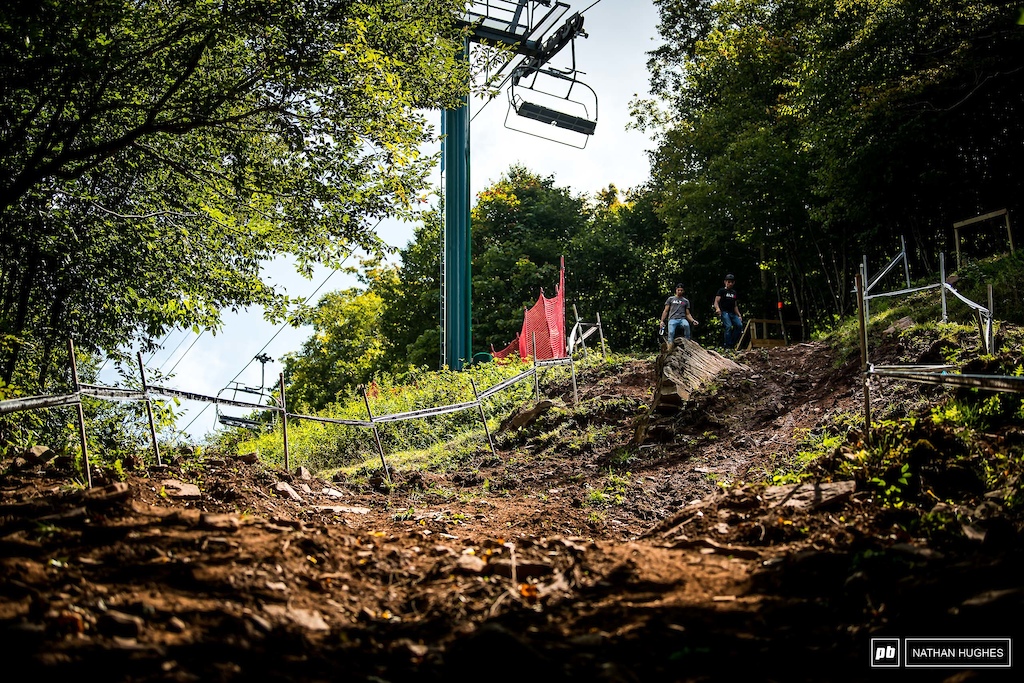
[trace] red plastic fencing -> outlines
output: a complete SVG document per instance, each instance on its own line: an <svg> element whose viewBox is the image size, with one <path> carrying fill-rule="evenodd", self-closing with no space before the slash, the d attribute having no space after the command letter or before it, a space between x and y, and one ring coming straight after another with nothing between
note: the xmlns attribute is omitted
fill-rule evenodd
<svg viewBox="0 0 1024 683"><path fill-rule="evenodd" d="M545 297L543 289L534 305L524 313L524 321L521 331L509 346L500 351L494 351L492 345L492 355L496 358L504 358L517 351L521 359L525 359L533 355L534 338L536 345L536 360L542 360L566 357L565 315L564 258L561 263L556 296L552 298Z"/></svg>

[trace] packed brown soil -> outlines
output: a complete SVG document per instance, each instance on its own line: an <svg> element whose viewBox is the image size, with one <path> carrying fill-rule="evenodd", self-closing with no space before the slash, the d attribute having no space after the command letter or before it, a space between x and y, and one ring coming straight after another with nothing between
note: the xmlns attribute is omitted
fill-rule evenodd
<svg viewBox="0 0 1024 683"><path fill-rule="evenodd" d="M837 463L863 446L857 425L846 441L807 470L814 476L801 486L757 484L795 457L808 436L838 421L854 422L864 408L858 358L839 358L823 343L803 343L737 354L741 369L720 375L676 410L648 414L656 381L654 358L581 372L577 407L568 382L542 387L556 404L521 427L507 421L495 436L496 456L484 442L470 465L451 473L396 473L393 486L320 480L301 471L273 470L247 456L166 454L164 466L138 466L87 491L68 486L74 474L59 460L7 462L0 483L0 645L6 680L201 681L731 681L1020 680L1015 661L1011 669L874 669L869 664L873 637L1010 637L1020 647L1022 588L1021 522L966 458L947 463L947 433L930 426L905 506L882 505L877 484L837 476ZM950 390L933 387L876 383L872 396L877 415L920 414ZM1008 424L976 437L977 457L996 458L1024 441L1019 425ZM930 349L908 349L895 342L876 353L892 362L923 362ZM957 514L954 529L932 534L919 520L945 511Z"/></svg>

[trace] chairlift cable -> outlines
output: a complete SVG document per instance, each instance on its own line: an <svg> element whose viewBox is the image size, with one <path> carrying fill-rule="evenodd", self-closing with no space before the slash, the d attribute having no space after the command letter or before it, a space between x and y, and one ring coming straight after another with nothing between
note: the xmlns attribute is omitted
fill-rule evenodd
<svg viewBox="0 0 1024 683"><path fill-rule="evenodd" d="M172 374L174 370L187 355L199 340L205 334L206 330L204 329L196 338L188 348L182 355L175 363L167 373L168 375Z"/></svg>
<svg viewBox="0 0 1024 683"><path fill-rule="evenodd" d="M158 345L157 348L146 362L148 364L153 358L174 331L172 328ZM110 359L110 355L106 355L103 362L96 371L97 378L103 370Z"/></svg>
<svg viewBox="0 0 1024 683"><path fill-rule="evenodd" d="M157 354L163 347L174 331L174 328L172 327L165 336L163 340L157 345L157 347L146 361L147 364L150 363ZM179 347L181 342L180 341L178 345ZM177 350L177 347L174 349Z"/></svg>
<svg viewBox="0 0 1024 683"><path fill-rule="evenodd" d="M181 346L189 336L188 331L186 331L182 338L174 348L168 356L166 362L170 361ZM153 355L145 362L149 363L157 353L157 351L154 351Z"/></svg>
<svg viewBox="0 0 1024 683"><path fill-rule="evenodd" d="M285 328L290 322L290 316L266 343L247 363L225 386L227 386L236 381L239 376L249 367L256 358L261 355L272 342ZM303 300L303 304L313 298L327 282L338 270L332 270L316 289L308 296ZM354 249L349 252L345 259L346 260L350 257ZM378 226L383 219L377 223Z"/></svg>

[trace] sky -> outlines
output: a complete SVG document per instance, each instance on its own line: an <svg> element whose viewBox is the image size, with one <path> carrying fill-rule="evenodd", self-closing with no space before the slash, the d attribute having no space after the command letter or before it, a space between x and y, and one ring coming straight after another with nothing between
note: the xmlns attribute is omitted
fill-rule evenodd
<svg viewBox="0 0 1024 683"><path fill-rule="evenodd" d="M649 0L561 0L570 7L565 16L583 11L585 36L575 40L575 64L579 79L596 92L596 133L588 138L570 137L572 144L586 143L582 149L506 128L506 118L515 128L531 128L530 122L509 112L507 90L485 105L479 100L471 100L470 157L471 198L501 177L515 163L543 176L553 175L556 187L568 187L575 193L594 193L612 184L622 190L641 185L649 178L648 150L654 147L646 134L628 130L630 101L648 95L647 53L657 47L657 12ZM231 398L230 382L252 387L275 384L284 367L278 360L286 353L298 351L313 329L269 324L259 308L237 313L225 312L221 332L197 335L189 331L173 331L163 341L162 349L143 358L150 378L157 370L174 375L162 385L198 394ZM353 276L318 268L310 281L295 273L285 260L267 264L265 275L292 296L307 298L312 305L324 293L359 285ZM204 402L182 401L177 426L189 441L197 441L219 428L216 408ZM383 240L394 247L403 248L412 240L414 225L385 220L377 229ZM565 67L573 62L569 45L552 60L552 66ZM116 384L116 376L109 369L99 376L102 383ZM573 99L583 101L587 91L575 85ZM263 353L274 359L264 365L253 359ZM246 410L223 408L224 414L243 415ZM435 128L440 132L441 112L436 112ZM250 401L255 397L238 393L237 400ZM569 113L579 115L583 112L569 105ZM534 101L550 105L542 96ZM440 168L434 176L440 186ZM593 119L590 102L587 117Z"/></svg>

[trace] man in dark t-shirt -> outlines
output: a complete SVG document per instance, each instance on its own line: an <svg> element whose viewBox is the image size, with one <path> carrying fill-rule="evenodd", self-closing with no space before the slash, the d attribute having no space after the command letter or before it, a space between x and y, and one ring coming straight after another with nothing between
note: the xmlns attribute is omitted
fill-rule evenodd
<svg viewBox="0 0 1024 683"><path fill-rule="evenodd" d="M724 279L724 287L718 290L714 302L714 307L716 314L720 315L724 328L724 345L726 349L732 350L739 341L742 330L742 318L738 303L739 297L734 288L735 282L735 274L727 273Z"/></svg>

